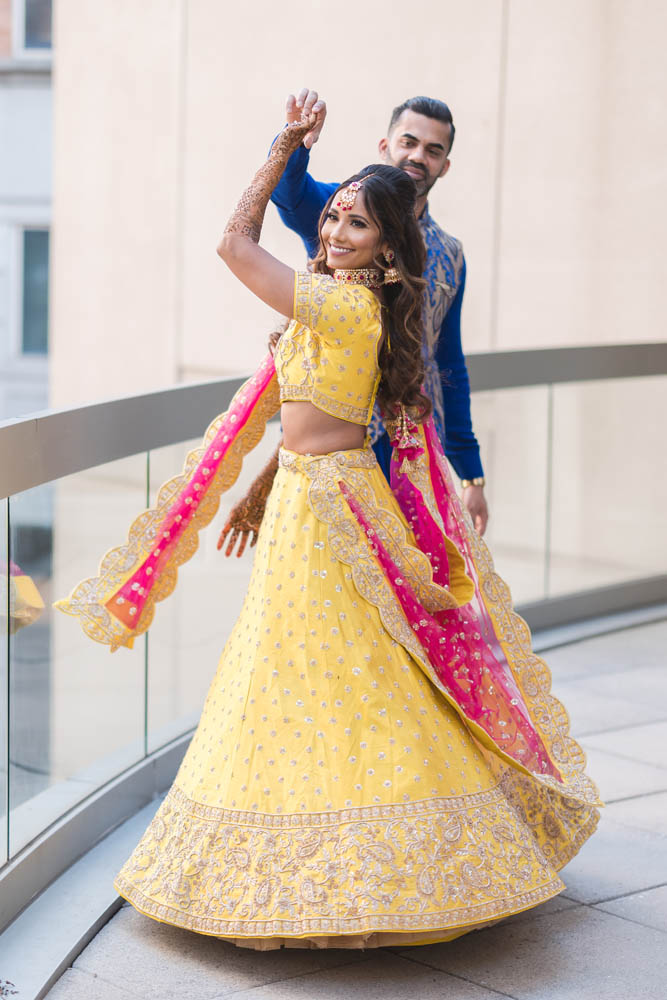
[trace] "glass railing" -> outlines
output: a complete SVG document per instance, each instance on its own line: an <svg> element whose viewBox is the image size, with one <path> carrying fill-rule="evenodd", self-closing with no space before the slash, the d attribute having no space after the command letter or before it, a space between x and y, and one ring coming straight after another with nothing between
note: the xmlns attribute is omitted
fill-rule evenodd
<svg viewBox="0 0 667 1000"><path fill-rule="evenodd" d="M1 863L17 857L63 816L103 786L193 727L226 638L240 609L252 562L251 555L227 560L216 549L217 534L227 512L279 441L279 424L270 424L264 439L246 461L240 481L224 496L217 521L201 536L198 555L180 569L181 583L167 605L158 605L153 626L131 651L110 652L85 638L76 620L52 610L52 601L66 594L82 578L94 575L103 552L123 541L132 517L153 500L162 481L179 472L187 449L199 441L207 423L229 402L240 381L229 379L0 425L0 601L0 775ZM485 460L491 516L488 537L498 572L511 584L516 602L536 617L565 597L565 614L585 617L587 606L599 611L667 599L667 540L659 527L667 501L667 473L660 467L661 441L667 422L667 344L622 348L532 352L470 357L475 424Z"/></svg>
<svg viewBox="0 0 667 1000"><path fill-rule="evenodd" d="M620 585L667 572L667 551L658 527L667 497L667 475L662 458L667 420L667 376L652 376L479 392L474 398L475 424L485 461L488 482L487 493L491 513L487 538L499 574L510 582L516 603L544 601L572 593Z"/></svg>
<svg viewBox="0 0 667 1000"><path fill-rule="evenodd" d="M123 543L129 525L142 508L153 503L161 483L179 470L193 441L172 445L88 469L11 496L5 506L8 519L6 543L14 569L10 582L10 631L5 644L9 682L7 801L9 857L24 848L47 826L111 778L193 726L227 634L239 612L250 571L251 557L226 559L215 549L216 530L204 533L197 558L180 569L181 584L164 609L159 605L151 631L132 648L111 655L108 647L95 644L82 633L77 621L53 609L51 603L84 577L94 575L100 557L115 544ZM279 428L274 423L257 453L248 457L247 472L266 460L264 449L276 446ZM220 519L239 496L240 484L223 497Z"/></svg>

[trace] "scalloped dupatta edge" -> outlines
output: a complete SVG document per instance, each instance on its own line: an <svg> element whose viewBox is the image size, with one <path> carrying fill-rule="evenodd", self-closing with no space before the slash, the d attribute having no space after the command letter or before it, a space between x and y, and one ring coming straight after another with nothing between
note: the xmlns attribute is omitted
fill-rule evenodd
<svg viewBox="0 0 667 1000"><path fill-rule="evenodd" d="M156 603L167 598L176 587L178 567L188 561L198 548L198 534L217 513L221 497L237 480L244 458L263 438L267 421L280 409L279 393L273 358L268 353L253 376L237 390L227 411L215 418L208 428L200 446L188 453L181 474L165 482L159 490L155 507L144 510L131 524L126 543L108 551L101 561L97 576L86 579L75 586L68 597L53 604L58 610L79 618L82 629L93 640L110 646L112 652L123 646L131 648L135 638L144 633L152 622Z"/></svg>

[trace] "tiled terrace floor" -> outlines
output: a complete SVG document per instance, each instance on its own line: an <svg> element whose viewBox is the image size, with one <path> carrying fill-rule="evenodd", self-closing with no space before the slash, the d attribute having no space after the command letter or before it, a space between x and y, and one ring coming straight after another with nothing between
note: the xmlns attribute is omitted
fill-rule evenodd
<svg viewBox="0 0 667 1000"><path fill-rule="evenodd" d="M667 994L667 624L661 622L552 650L546 657L553 670L555 691L570 711L573 731L588 752L589 768L607 803L599 830L563 873L567 888L559 898L491 928L443 945L364 952L292 950L260 954L153 922L125 905L102 930L48 994L49 1000L223 1000L327 1000L337 998L372 1000L490 1000L503 997L518 1000L665 1000Z"/></svg>

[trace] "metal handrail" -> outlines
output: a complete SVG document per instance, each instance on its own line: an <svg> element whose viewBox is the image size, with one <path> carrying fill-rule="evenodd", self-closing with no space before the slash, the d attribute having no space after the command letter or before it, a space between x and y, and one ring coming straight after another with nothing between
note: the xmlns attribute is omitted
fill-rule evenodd
<svg viewBox="0 0 667 1000"><path fill-rule="evenodd" d="M56 411L50 411L0 423L0 497L6 497L80 471L146 451L200 436L208 423L227 406L244 380L239 377L228 377ZM467 356L472 391L483 391L591 380L667 375L667 343L656 343L478 353Z"/></svg>

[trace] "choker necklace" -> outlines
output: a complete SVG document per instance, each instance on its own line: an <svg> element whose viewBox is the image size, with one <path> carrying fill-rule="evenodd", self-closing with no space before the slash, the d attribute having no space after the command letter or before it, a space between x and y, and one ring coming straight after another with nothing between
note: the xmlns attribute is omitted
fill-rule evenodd
<svg viewBox="0 0 667 1000"><path fill-rule="evenodd" d="M384 271L374 268L363 268L361 269L335 269L333 275L336 281L341 284L361 284L369 288L380 288L384 282Z"/></svg>

